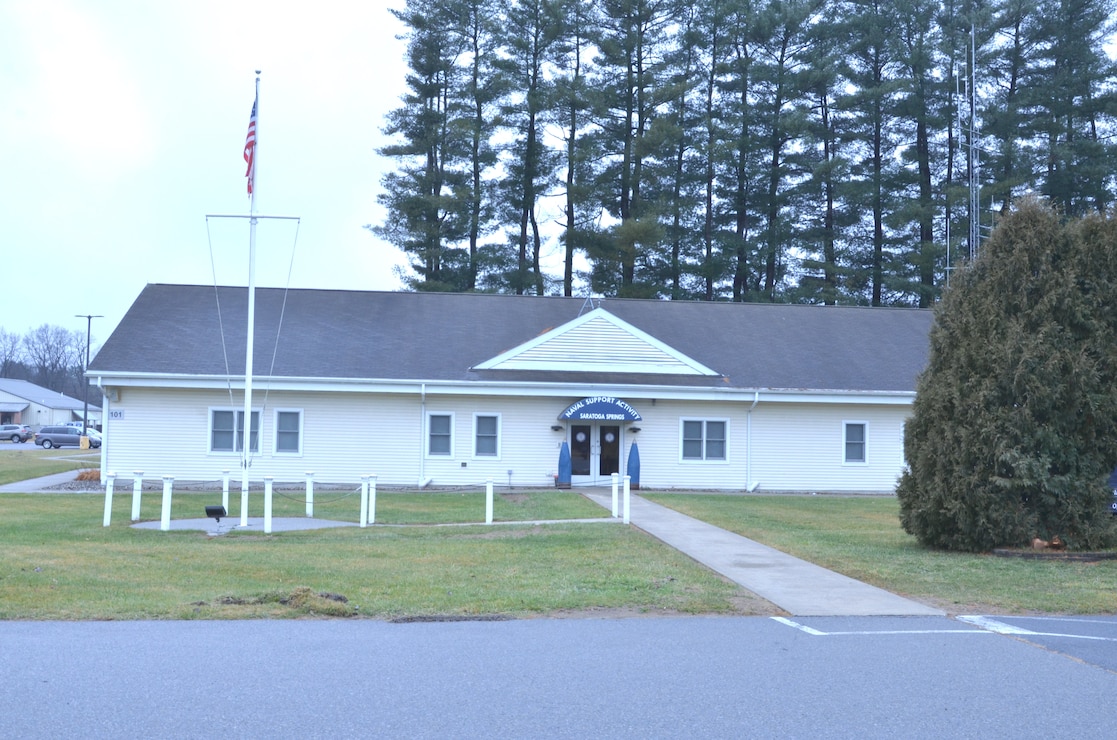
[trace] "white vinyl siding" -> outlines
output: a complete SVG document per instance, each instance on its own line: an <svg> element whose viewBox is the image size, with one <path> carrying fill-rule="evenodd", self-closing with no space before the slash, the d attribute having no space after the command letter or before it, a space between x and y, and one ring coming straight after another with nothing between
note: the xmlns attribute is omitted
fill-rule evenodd
<svg viewBox="0 0 1117 740"><path fill-rule="evenodd" d="M252 455L250 474L254 493L266 475L283 482L302 482L312 469L315 481L359 486L362 475L377 475L380 484L411 487L425 481L434 486L483 486L489 477L499 485L552 488L566 426L555 422L557 414L581 397L575 393L531 396L512 391L505 396L431 392L428 385L425 401L419 392L371 392L347 390L273 390L261 419L261 453ZM902 423L910 413L910 405L861 403L789 403L760 400L749 416L752 399L695 401L639 398L616 393L644 416L640 422L622 425L621 472L626 471L632 445L639 443L642 487L724 490L745 490L747 467L758 491L794 491L892 493L902 467ZM101 451L103 470L116 472L121 479L140 469L149 479L171 474L178 481L220 481L224 470L240 475L236 453L210 453L210 409L233 410L226 389L171 389L126 387L111 409L121 415L106 420L108 440ZM718 464L681 460L681 419L726 421L725 461ZM274 448L278 409L300 411L302 455L276 453ZM428 456L427 413L451 414L455 456ZM499 416L499 457L474 455L474 416ZM851 419L865 422L867 463L844 465L844 423ZM164 430L176 430L170 444Z"/></svg>
<svg viewBox="0 0 1117 740"><path fill-rule="evenodd" d="M762 402L752 413L752 480L759 484L759 490L780 491L892 493L902 469L900 429L910 412L910 407L895 405L882 406L852 405L844 407L819 404L766 404ZM852 419L865 423L865 448L867 459L865 463L845 463L845 422Z"/></svg>
<svg viewBox="0 0 1117 740"><path fill-rule="evenodd" d="M279 392L271 391L272 402L281 401L282 408L302 408L302 455L274 454L273 447L275 417L270 408L263 416L262 438L268 441L260 454L253 454L250 475L255 491L265 475L278 481L303 482L309 469L314 471L314 481L359 485L362 475L377 475L381 482L413 486L419 481L425 429L418 395L348 393ZM209 408L220 408L229 393L221 390L176 390L128 388L114 407L124 414L113 422L109 433L114 441L104 446L102 460L106 469L123 476L142 469L146 477L174 476L177 481L220 481L226 470L236 479L240 474L237 453L210 453ZM167 443L166 428L176 429L172 444Z"/></svg>
<svg viewBox="0 0 1117 740"><path fill-rule="evenodd" d="M639 367L645 372L655 372L685 374L698 374L682 360L604 318L591 318L587 323L569 330L543 343L522 352L506 365L532 367L537 366L559 369L571 368L583 372L589 367L596 369L607 369L619 365L624 368Z"/></svg>

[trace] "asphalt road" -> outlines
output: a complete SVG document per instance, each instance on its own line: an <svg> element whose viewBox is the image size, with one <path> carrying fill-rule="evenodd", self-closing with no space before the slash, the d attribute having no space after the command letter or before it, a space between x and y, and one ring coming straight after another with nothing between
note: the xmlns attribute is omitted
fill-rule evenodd
<svg viewBox="0 0 1117 740"><path fill-rule="evenodd" d="M1111 737L1117 724L1117 617L1041 622L999 616L974 623L942 617L821 617L796 619L695 617L390 624L376 621L86 622L0 622L0 736L14 738L65 737L229 737L589 738L945 738Z"/></svg>

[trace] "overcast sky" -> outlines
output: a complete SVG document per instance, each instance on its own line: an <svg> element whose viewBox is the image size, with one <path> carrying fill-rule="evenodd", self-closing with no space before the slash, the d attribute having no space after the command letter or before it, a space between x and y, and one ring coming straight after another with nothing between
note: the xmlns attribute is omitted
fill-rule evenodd
<svg viewBox="0 0 1117 740"><path fill-rule="evenodd" d="M246 214L249 208L242 155L257 71L261 70L256 200L258 213L301 217L301 223L261 220L257 232L257 285L284 287L294 287L395 290L401 286L393 268L405 263L403 254L362 227L384 218L376 199L382 174L393 164L377 155L385 113L398 105L406 71L401 27L385 6L402 7L403 1L297 0L0 0L0 328L19 334L45 323L85 332L87 313L105 316L93 321L93 345L103 343L147 282L214 284L246 285L248 268L248 223L241 220L206 220L207 214Z"/></svg>

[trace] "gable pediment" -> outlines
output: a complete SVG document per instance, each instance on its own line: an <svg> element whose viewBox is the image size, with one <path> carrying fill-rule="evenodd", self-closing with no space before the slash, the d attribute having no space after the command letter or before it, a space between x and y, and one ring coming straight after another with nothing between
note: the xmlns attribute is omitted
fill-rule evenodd
<svg viewBox="0 0 1117 740"><path fill-rule="evenodd" d="M596 309L478 365L473 369L484 370L526 370L559 372L636 373L682 375L715 376L721 375L601 308Z"/></svg>

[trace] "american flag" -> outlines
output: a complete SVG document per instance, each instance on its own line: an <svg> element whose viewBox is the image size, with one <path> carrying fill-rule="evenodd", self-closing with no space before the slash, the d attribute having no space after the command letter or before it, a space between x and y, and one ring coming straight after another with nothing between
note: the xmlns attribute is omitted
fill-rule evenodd
<svg viewBox="0 0 1117 740"><path fill-rule="evenodd" d="M257 109L258 99L254 101L251 113L243 155L247 165L246 175L247 181L247 192L251 195L253 191L254 181L254 152L256 141Z"/></svg>

